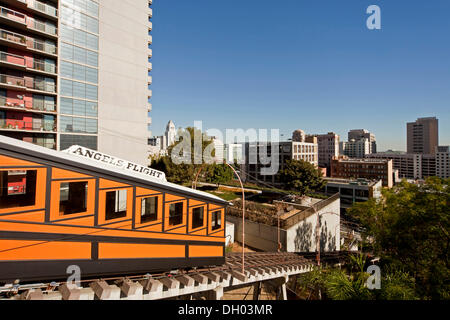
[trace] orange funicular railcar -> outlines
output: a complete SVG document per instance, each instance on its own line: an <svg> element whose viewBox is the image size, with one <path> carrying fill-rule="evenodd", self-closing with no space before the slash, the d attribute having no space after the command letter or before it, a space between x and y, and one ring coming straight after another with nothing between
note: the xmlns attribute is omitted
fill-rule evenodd
<svg viewBox="0 0 450 320"><path fill-rule="evenodd" d="M82 277L109 275L146 273L199 266L219 265L224 263L225 247L225 210L227 202L215 196L167 182L163 173L81 147L73 147L65 152L59 152L5 137L0 137L0 282L7 283L18 279L22 282L50 279L66 279L69 266L76 265L80 267Z"/></svg>

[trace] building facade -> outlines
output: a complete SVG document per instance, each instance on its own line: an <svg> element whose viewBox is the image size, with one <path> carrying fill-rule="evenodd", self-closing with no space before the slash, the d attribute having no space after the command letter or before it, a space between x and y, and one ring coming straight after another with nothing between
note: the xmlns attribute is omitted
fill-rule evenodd
<svg viewBox="0 0 450 320"><path fill-rule="evenodd" d="M390 188L394 186L394 180L393 161L385 159L351 159L345 156L333 158L331 168L331 178L338 178L353 179L362 178L372 180L377 180L381 179L383 182L383 186Z"/></svg>
<svg viewBox="0 0 450 320"><path fill-rule="evenodd" d="M415 122L407 123L407 153L414 154L434 154L437 147L439 143L438 126L438 119L435 117L430 117L426 118L418 118Z"/></svg>
<svg viewBox="0 0 450 320"><path fill-rule="evenodd" d="M341 142L339 152L341 155L345 155L351 158L363 158L367 155L370 154L371 146L369 139L365 138L363 138L358 140L352 139L347 142Z"/></svg>
<svg viewBox="0 0 450 320"><path fill-rule="evenodd" d="M381 197L382 180L353 179L325 178L326 185L324 192L330 196L339 193L341 201L341 208L345 209L351 207L354 203L359 202L364 202L372 198L377 199Z"/></svg>
<svg viewBox="0 0 450 320"><path fill-rule="evenodd" d="M326 134L322 134L314 135L312 136L317 138L318 150L318 166L322 168L326 168L327 173L329 173L331 169L331 160L335 157L339 156L339 147L340 141L339 143L340 137L335 132L330 132Z"/></svg>
<svg viewBox="0 0 450 320"><path fill-rule="evenodd" d="M270 143L263 142L249 143L243 144L244 151L243 152L244 156L243 163L241 166L241 176L245 181L254 182L261 182L272 185L282 185L279 172L284 169L287 160L302 160L310 163L317 167L318 167L318 149L317 138L313 137L309 141L301 142L296 141L280 142L277 149L274 154ZM274 167L272 161L277 161L277 172L269 175L265 174L262 174L262 169L271 167Z"/></svg>
<svg viewBox="0 0 450 320"><path fill-rule="evenodd" d="M450 178L450 147L448 146L438 146L436 150L436 174L438 177L445 178Z"/></svg>
<svg viewBox="0 0 450 320"><path fill-rule="evenodd" d="M448 173L450 170L449 154L448 153L449 146L437 146L434 154L413 154L397 152L385 152L368 155L367 157L373 159L388 159L393 160L393 167L399 171L399 178L412 179L416 180L419 179L425 179L428 177L436 176L442 178L448 178Z"/></svg>
<svg viewBox="0 0 450 320"><path fill-rule="evenodd" d="M348 133L348 141L354 140L357 141L363 139L367 139L369 143L369 150L368 152L369 154L378 152L377 151L377 147L375 135L367 130L363 129L353 129L355 130L350 130Z"/></svg>
<svg viewBox="0 0 450 320"><path fill-rule="evenodd" d="M147 158L148 125L152 121L148 119L151 77L151 20L152 12L150 0L32 0L10 1L2 0L0 4L0 52L0 134L57 150L63 150L75 144L80 145L144 164Z"/></svg>

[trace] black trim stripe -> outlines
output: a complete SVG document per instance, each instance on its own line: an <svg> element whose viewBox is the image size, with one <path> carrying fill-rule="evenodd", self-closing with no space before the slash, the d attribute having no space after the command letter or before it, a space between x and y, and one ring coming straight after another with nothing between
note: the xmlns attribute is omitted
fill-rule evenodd
<svg viewBox="0 0 450 320"><path fill-rule="evenodd" d="M2 216L15 215L17 215L27 213L39 212L40 211L45 211L45 208L40 208L42 209L34 209L30 210L13 212L9 213L4 213L0 214L0 220Z"/></svg>
<svg viewBox="0 0 450 320"><path fill-rule="evenodd" d="M49 225L61 227L67 227L84 229L89 233L88 229L93 231L98 230L98 232L115 230L119 231L134 232L147 233L150 238L152 233L157 234L166 234L166 231L158 232L160 231L145 231L137 229L132 230L112 228L105 228L104 225L95 227L89 226L68 225L64 224L58 224L56 225L52 223L46 223L22 221L8 220L4 220L0 219L0 222L3 222L19 224L42 225ZM169 233L172 235L196 236L201 236L199 235L191 235L184 233ZM178 229L184 226L181 226L170 230ZM4 232L1 229L0 232ZM217 238L223 238L222 236ZM131 219L126 220L131 221ZM125 221L120 221L123 222ZM121 222L116 222L119 223ZM130 224L131 227L131 222Z"/></svg>
<svg viewBox="0 0 450 320"><path fill-rule="evenodd" d="M52 179L52 167L48 166L50 167L47 167L46 186L45 205L46 203L45 216L45 222L50 222L51 199L51 194L52 190L51 186L52 182L51 177ZM36 186L37 189L40 186Z"/></svg>
<svg viewBox="0 0 450 320"><path fill-rule="evenodd" d="M120 237L110 236L104 236L95 234L85 235L59 234L40 233L28 232L2 231L0 234L0 239L7 240L27 240L50 241L73 242L97 242L120 243L145 244L168 244L209 245L215 246L219 245L223 245L223 241L214 241L192 240L163 239L149 238ZM36 248L38 248L37 244Z"/></svg>
<svg viewBox="0 0 450 320"><path fill-rule="evenodd" d="M144 198L156 196L161 196L164 194L162 193L156 193L154 194L148 194L136 196L136 198L142 198L140 197Z"/></svg>
<svg viewBox="0 0 450 320"><path fill-rule="evenodd" d="M136 188L137 187L133 186L133 190L132 207L132 229L135 229L136 223L136 200L137 202L136 193Z"/></svg>
<svg viewBox="0 0 450 320"><path fill-rule="evenodd" d="M57 182L74 181L82 181L93 180L96 178L94 177L87 177L85 178L70 178L56 179L52 179L53 182Z"/></svg>
<svg viewBox="0 0 450 320"><path fill-rule="evenodd" d="M0 170L7 169L39 169L47 167L44 165L37 165L35 166L0 166Z"/></svg>
<svg viewBox="0 0 450 320"><path fill-rule="evenodd" d="M133 229L138 230L143 228L152 227L157 225L161 225L163 223L161 222L157 222L153 223L150 223L146 225L138 226L140 227L136 227Z"/></svg>
<svg viewBox="0 0 450 320"><path fill-rule="evenodd" d="M95 214L86 214L86 215L75 217L70 217L62 219L57 220L53 220L50 222L55 223L60 224L58 223L63 222L73 220L85 218L95 216Z"/></svg>
<svg viewBox="0 0 450 320"><path fill-rule="evenodd" d="M206 258L163 258L141 259L111 259L98 261L94 260L77 260L55 261L16 261L0 262L0 269L2 272L0 275L0 282L11 283L19 278L21 282L32 281L42 281L46 280L57 281L67 281L68 274L66 272L68 266L73 265L79 266L82 272L82 280L95 277L116 276L151 273L157 273L180 268L197 267L205 267L215 265L222 265L226 262L224 257L210 257Z"/></svg>
<svg viewBox="0 0 450 320"><path fill-rule="evenodd" d="M95 186L96 184L95 191L95 210L94 223L94 227L97 227L98 225L99 206L99 184L100 180L101 179L97 178L96 179Z"/></svg>
<svg viewBox="0 0 450 320"><path fill-rule="evenodd" d="M174 228L165 230L167 232L164 232L164 233L178 229L185 227L188 227L185 225L180 225L182 226L178 226Z"/></svg>

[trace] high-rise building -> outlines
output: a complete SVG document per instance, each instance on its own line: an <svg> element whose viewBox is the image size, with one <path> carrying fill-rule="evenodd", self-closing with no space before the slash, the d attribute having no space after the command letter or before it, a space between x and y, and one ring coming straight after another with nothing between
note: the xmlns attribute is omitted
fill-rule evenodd
<svg viewBox="0 0 450 320"><path fill-rule="evenodd" d="M426 118L418 118L415 122L407 123L407 153L416 154L434 154L437 147L439 143L438 128L438 119L435 117L430 117Z"/></svg>
<svg viewBox="0 0 450 320"><path fill-rule="evenodd" d="M353 129L355 130L350 130L348 133L348 139L349 143L352 140L358 141L362 139L367 139L369 143L369 154L378 152L377 151L377 147L375 135L367 130L363 129Z"/></svg>
<svg viewBox="0 0 450 320"><path fill-rule="evenodd" d="M146 165L148 132L151 90L151 42L152 17L151 0L22 0L16 1L0 0L0 134L57 150L63 150L75 144L94 149Z"/></svg>
<svg viewBox="0 0 450 320"><path fill-rule="evenodd" d="M438 177L445 178L450 178L450 147L448 146L438 146L436 149L436 174Z"/></svg>
<svg viewBox="0 0 450 320"><path fill-rule="evenodd" d="M326 168L329 174L331 167L331 160L335 157L339 156L339 143L340 137L335 132L330 132L326 134L311 135L317 138L318 150L318 163L319 167Z"/></svg>
<svg viewBox="0 0 450 320"><path fill-rule="evenodd" d="M167 144L165 147L166 148L173 145L176 141L176 137L177 133L175 125L173 121L171 120L170 120L166 127L165 135Z"/></svg>
<svg viewBox="0 0 450 320"><path fill-rule="evenodd" d="M341 155L345 155L351 158L363 158L367 155L372 153L370 151L372 145L369 140L370 139L364 138L362 138L358 140L352 139L347 142L342 142L340 145L340 153Z"/></svg>

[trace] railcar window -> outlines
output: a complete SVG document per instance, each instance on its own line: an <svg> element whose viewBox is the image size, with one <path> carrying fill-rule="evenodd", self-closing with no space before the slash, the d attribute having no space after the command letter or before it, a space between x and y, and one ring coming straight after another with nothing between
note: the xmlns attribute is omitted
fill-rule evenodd
<svg viewBox="0 0 450 320"><path fill-rule="evenodd" d="M146 198L142 199L141 214L141 223L145 223L155 221L157 220L158 201L158 197L148 197L150 198Z"/></svg>
<svg viewBox="0 0 450 320"><path fill-rule="evenodd" d="M212 213L212 227L211 225L212 230L216 230L221 228L221 211L216 211Z"/></svg>
<svg viewBox="0 0 450 320"><path fill-rule="evenodd" d="M119 218L125 217L127 213L127 190L117 190L115 191L106 192L105 218L105 220L111 220Z"/></svg>
<svg viewBox="0 0 450 320"><path fill-rule="evenodd" d="M60 213L67 215L81 213L87 211L87 205L88 183L86 182L70 182L66 183L61 183L60 188Z"/></svg>
<svg viewBox="0 0 450 320"><path fill-rule="evenodd" d="M183 202L177 202L179 203L174 203L170 204L169 215L169 226L173 226L178 225L182 223L183 215Z"/></svg>
<svg viewBox="0 0 450 320"><path fill-rule="evenodd" d="M194 208L192 214L192 229L195 229L203 226L204 224L204 207L200 207L198 208Z"/></svg>
<svg viewBox="0 0 450 320"><path fill-rule="evenodd" d="M35 205L36 201L36 188L37 170L10 170L8 171L0 171L0 209L31 206Z"/></svg>

